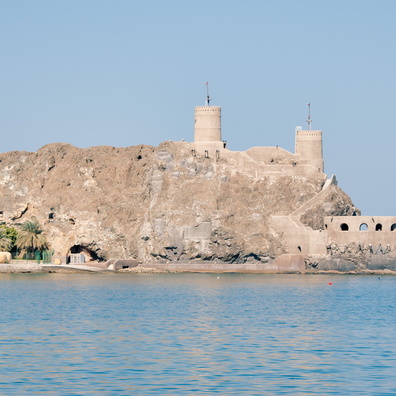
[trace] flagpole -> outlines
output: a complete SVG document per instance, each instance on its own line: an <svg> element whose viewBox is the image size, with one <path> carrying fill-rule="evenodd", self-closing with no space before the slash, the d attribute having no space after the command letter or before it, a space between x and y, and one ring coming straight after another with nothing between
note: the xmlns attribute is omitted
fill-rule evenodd
<svg viewBox="0 0 396 396"><path fill-rule="evenodd" d="M308 125L308 130L311 130L311 124L312 122L310 112L310 103L308 103L308 117L307 121Z"/></svg>
<svg viewBox="0 0 396 396"><path fill-rule="evenodd" d="M210 102L211 100L209 94L209 84L208 82L204 83L206 84L207 92L206 102L206 106L210 107L208 106L210 106Z"/></svg>

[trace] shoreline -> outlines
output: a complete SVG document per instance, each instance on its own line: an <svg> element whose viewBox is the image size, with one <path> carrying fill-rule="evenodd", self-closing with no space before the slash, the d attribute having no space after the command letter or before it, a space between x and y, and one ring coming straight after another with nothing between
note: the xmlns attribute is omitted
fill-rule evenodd
<svg viewBox="0 0 396 396"><path fill-rule="evenodd" d="M274 270L260 271L255 271L248 268L244 270L240 267L236 268L222 269L208 269L202 270L182 268L175 269L155 268L143 266L137 266L130 268L115 270L109 270L92 266L85 266L57 265L30 263L11 263L9 264L0 264L0 274L33 273L99 273L142 274L184 273L231 274L276 274L321 275L389 275L396 276L396 271L387 269L379 270L341 271L332 270L304 271L278 271Z"/></svg>

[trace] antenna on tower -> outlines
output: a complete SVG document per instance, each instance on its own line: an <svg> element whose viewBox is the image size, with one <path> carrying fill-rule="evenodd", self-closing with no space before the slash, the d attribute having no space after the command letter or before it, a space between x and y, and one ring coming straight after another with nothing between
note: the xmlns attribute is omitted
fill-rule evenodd
<svg viewBox="0 0 396 396"><path fill-rule="evenodd" d="M311 124L312 122L310 112L310 105L312 104L308 103L308 117L307 122L308 126L308 130L311 130Z"/></svg>
<svg viewBox="0 0 396 396"><path fill-rule="evenodd" d="M210 99L209 90L209 83L207 82L205 82L206 86L207 93L206 100L206 106L210 107L208 106L210 106L210 101L213 99Z"/></svg>

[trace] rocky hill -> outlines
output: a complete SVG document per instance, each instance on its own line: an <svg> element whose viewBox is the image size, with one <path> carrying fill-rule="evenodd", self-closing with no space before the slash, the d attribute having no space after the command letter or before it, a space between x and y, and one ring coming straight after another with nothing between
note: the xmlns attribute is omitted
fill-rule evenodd
<svg viewBox="0 0 396 396"><path fill-rule="evenodd" d="M271 215L289 215L321 191L325 180L281 174L255 178L241 172L231 160L192 156L190 143L181 142L164 142L159 147L141 146L118 148L105 146L83 149L60 143L47 145L35 152L11 152L0 154L0 222L15 226L36 216L46 232L48 241L57 254L64 255L70 252L82 252L94 260L104 260L116 258L134 258L144 261L168 261L197 259L241 263L256 261L265 262L288 251L281 234L271 225ZM318 230L323 225L323 215L352 215L353 205L349 197L334 184L313 211L304 213L300 220L306 225Z"/></svg>

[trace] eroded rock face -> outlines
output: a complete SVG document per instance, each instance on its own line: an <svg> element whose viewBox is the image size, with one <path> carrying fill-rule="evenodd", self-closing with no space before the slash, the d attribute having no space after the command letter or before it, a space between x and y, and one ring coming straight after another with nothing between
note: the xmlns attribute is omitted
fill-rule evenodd
<svg viewBox="0 0 396 396"><path fill-rule="evenodd" d="M327 258L319 262L308 262L306 259L307 268L308 270L324 271L328 270L342 272L363 272L367 270L376 271L387 270L396 271L396 246L386 245L388 246L377 245L379 246L366 245L358 243L347 243L342 245L338 245L333 243L327 246Z"/></svg>
<svg viewBox="0 0 396 396"><path fill-rule="evenodd" d="M281 235L271 226L270 215L289 215L322 190L324 180L280 174L256 179L246 175L230 161L193 156L190 144L183 142L165 142L158 147L142 146L118 148L104 146L82 149L66 144L49 144L34 153L22 152L11 152L0 154L0 221L12 225L19 224L35 216L46 231L50 243L56 254L64 255L71 251L77 253L82 251L97 260L134 258L144 261L173 260L218 260L233 263L256 261L265 262L287 251ZM314 228L321 227L323 213L336 215L347 214L354 204L337 186L332 186L332 194L321 203L323 210L311 211L304 214L301 220Z"/></svg>
<svg viewBox="0 0 396 396"><path fill-rule="evenodd" d="M302 223L316 230L324 229L324 216L345 216L360 215L360 210L356 208L351 201L350 197L336 185L332 185L316 205L314 205L301 215L300 219Z"/></svg>

